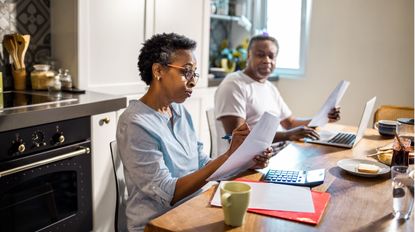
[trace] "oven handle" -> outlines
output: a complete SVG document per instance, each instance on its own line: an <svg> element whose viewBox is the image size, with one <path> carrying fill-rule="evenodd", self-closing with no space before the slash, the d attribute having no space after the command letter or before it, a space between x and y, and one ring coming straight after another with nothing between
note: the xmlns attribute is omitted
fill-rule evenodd
<svg viewBox="0 0 415 232"><path fill-rule="evenodd" d="M25 165L14 168L0 172L0 178L9 175L13 174L37 167L55 162L74 157L85 154L89 154L90 152L90 148L88 147L82 147L82 149L67 153L62 155L47 159L39 161Z"/></svg>

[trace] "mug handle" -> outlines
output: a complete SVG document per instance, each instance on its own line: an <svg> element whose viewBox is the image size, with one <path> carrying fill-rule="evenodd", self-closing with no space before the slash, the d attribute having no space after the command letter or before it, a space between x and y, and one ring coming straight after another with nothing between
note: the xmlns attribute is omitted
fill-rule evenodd
<svg viewBox="0 0 415 232"><path fill-rule="evenodd" d="M230 203L229 199L231 196L231 194L226 192L222 194L221 198L222 206L225 207L230 207L231 205L231 201Z"/></svg>
<svg viewBox="0 0 415 232"><path fill-rule="evenodd" d="M379 122L375 122L374 127L376 130L379 130L378 126Z"/></svg>

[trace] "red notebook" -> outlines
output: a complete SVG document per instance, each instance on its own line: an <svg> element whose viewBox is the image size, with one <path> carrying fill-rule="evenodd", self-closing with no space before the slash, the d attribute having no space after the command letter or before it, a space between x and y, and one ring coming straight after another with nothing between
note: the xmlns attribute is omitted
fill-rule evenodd
<svg viewBox="0 0 415 232"><path fill-rule="evenodd" d="M330 194L326 192L318 192L311 190L312 197L314 205L315 211L314 213L300 212L286 211L274 210L252 209L248 209L249 212L251 212L269 216L281 218L311 224L316 225L319 223L330 198ZM249 182L262 182L260 181L255 181L239 178L234 181Z"/></svg>

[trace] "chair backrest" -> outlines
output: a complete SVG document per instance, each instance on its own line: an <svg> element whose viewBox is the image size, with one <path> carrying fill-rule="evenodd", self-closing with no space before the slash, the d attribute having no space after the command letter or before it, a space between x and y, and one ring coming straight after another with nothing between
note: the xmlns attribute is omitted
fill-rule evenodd
<svg viewBox="0 0 415 232"><path fill-rule="evenodd" d="M116 185L116 191L117 195L116 199L115 222L115 226L114 224L115 231L121 232L127 231L127 223L125 213L126 206L126 202L128 197L128 194L124 177L124 171L122 162L118 154L117 143L116 141L112 141L110 144L111 153L114 173Z"/></svg>
<svg viewBox="0 0 415 232"><path fill-rule="evenodd" d="M210 154L211 158L215 158L219 155L223 154L228 148L230 144L225 140L221 138L226 134L222 124L218 119L217 121L214 114L214 110L215 109L211 108L207 110L206 109L206 113L208 124L210 135L211 147L210 151L211 150Z"/></svg>
<svg viewBox="0 0 415 232"><path fill-rule="evenodd" d="M399 118L414 118L414 109L413 107L403 106L383 105L382 105L376 111L375 110L373 123L375 124L377 121L382 120L396 120Z"/></svg>

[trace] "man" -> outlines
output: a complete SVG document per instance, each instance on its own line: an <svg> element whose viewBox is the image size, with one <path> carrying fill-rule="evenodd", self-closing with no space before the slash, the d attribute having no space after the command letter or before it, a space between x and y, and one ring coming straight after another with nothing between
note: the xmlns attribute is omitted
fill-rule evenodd
<svg viewBox="0 0 415 232"><path fill-rule="evenodd" d="M268 111L276 115L280 118L280 124L286 131L278 131L274 138L274 142L289 140L298 140L304 138L318 139L319 135L314 129L307 126L311 119L301 119L293 117L291 111L286 104L277 89L268 79L276 66L276 58L278 53L279 47L277 40L271 36L265 35L258 35L251 38L248 47L247 67L243 70L228 74L219 86L215 94L215 117L222 122L226 134L231 134L234 129L245 122L252 128L258 121L264 112ZM329 122L334 122L340 120L340 113L339 108L333 108L328 115Z"/></svg>

